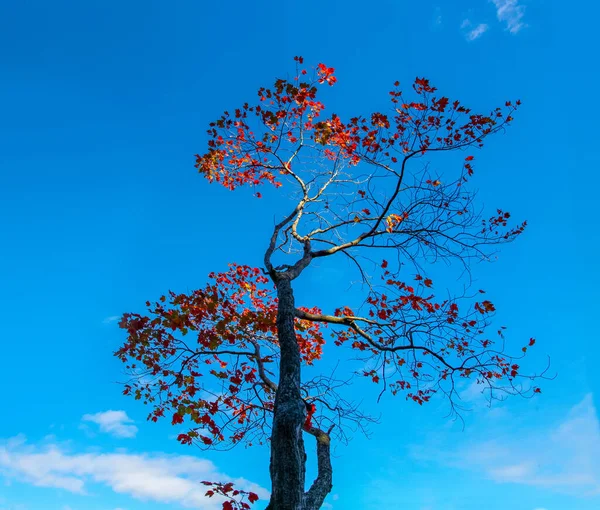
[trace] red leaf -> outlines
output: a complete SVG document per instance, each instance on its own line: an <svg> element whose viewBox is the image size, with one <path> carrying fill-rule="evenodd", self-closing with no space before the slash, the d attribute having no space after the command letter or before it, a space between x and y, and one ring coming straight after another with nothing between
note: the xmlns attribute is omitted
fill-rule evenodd
<svg viewBox="0 0 600 510"><path fill-rule="evenodd" d="M179 434L177 438L178 442L179 440L181 444L186 444L190 445L192 444L192 440L190 436L187 434Z"/></svg>

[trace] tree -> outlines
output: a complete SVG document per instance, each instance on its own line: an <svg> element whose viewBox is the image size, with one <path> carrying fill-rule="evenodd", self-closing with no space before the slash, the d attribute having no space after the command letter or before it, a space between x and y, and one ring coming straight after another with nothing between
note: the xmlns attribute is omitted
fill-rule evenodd
<svg viewBox="0 0 600 510"><path fill-rule="evenodd" d="M459 381L472 378L482 385L491 400L509 394L533 395L541 390L530 382L537 375L522 375L518 361L536 341L531 338L516 357L505 353L502 328L490 338L488 331L496 307L479 292L466 290L456 296L437 299L430 274L439 262L458 263L468 272L474 260L486 260L498 244L512 241L524 231L525 223L511 225L510 213L500 210L483 220L467 183L473 175L473 150L482 147L486 138L508 127L520 102L509 102L487 114L476 114L458 102L438 95L427 79L415 79L412 99L406 99L396 83L390 94L391 112L354 117L344 122L337 114L325 115L325 107L316 97L321 85L335 85L334 69L321 64L308 74L301 57L296 57L296 73L292 80L277 79L272 88L260 88L256 105L245 104L210 124L207 153L197 156L197 168L204 177L229 189L269 185L286 190L292 205L275 225L266 245L263 269L232 263L227 271L210 274L208 285L188 294L169 293L154 304L147 302L148 314L126 313L119 324L129 335L117 354L133 377L123 391L152 406L149 420L167 417L175 424L190 424L189 431L178 436L180 443L208 448L228 448L240 444L270 444L271 510L318 510L332 487L331 440L344 440L346 426L362 427L371 419L347 398L346 380L324 373L305 381L301 368L317 363L324 353L326 326L335 346L368 362L357 372L393 395L400 393L421 406L438 393L447 399L455 413ZM353 310L345 302L331 312L296 306L292 284L315 260L327 257L347 257L362 281L363 305ZM213 487L206 494L224 496L224 508L248 508L257 496L234 489L232 484L205 482ZM311 436L316 443L318 475L306 491L305 487L305 436ZM441 175L429 171L428 159L444 155L458 170Z"/></svg>

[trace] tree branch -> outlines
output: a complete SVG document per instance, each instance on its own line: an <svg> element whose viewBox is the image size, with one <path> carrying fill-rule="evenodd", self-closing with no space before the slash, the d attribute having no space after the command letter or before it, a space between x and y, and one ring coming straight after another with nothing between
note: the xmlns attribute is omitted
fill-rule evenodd
<svg viewBox="0 0 600 510"><path fill-rule="evenodd" d="M317 452L317 476L310 488L305 494L304 503L305 510L317 510L321 508L325 498L329 493L333 487L332 480L332 469L330 451L330 433L333 428L333 426L326 432L312 426L307 432L316 438Z"/></svg>
<svg viewBox="0 0 600 510"><path fill-rule="evenodd" d="M444 358L430 349L424 346L415 345L409 336L409 345L391 346L387 346L378 342L370 335L356 324L357 321L360 321L383 328L384 325L373 320L360 317L355 317L351 316L341 317L319 314L313 314L305 312L301 310L296 310L296 316L303 319L308 320L348 326L366 340L373 348L383 352L395 352L405 350L420 350L429 354L435 358L452 371L456 370L463 367L454 367L447 362Z"/></svg>

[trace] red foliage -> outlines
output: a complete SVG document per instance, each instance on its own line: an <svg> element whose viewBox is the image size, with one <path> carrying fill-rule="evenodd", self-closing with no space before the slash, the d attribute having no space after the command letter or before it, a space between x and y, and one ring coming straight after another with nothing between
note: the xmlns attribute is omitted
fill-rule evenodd
<svg viewBox="0 0 600 510"><path fill-rule="evenodd" d="M265 441L259 430L248 431L256 421L272 411L274 392L263 384L259 384L260 366L267 372L278 358L276 328L277 301L270 282L258 268L232 264L227 272L210 274L211 283L188 294L169 293L153 305L148 302L148 315L129 313L123 316L119 326L128 332L128 339L116 353L132 372L146 375L127 385L124 392L153 405L149 419L156 421L171 410L172 424L178 425L187 420L195 427L186 433L179 434L178 439L182 444L198 443L207 446L226 441L236 443L244 439L249 443L255 440ZM319 323L298 319L296 324L297 336L303 361L310 365L321 357L324 341ZM305 311L320 313L318 308Z"/></svg>
<svg viewBox="0 0 600 510"><path fill-rule="evenodd" d="M414 278L423 285L416 289L391 275L386 269L380 278L392 296L374 286L366 301L370 308L367 313L372 322L365 321L357 322L361 327L334 330L335 344L341 345L346 343L363 354L365 360L380 360L380 366L384 366L391 393L422 386L418 391L408 393L407 398L421 404L430 400L431 394L441 391L451 396L454 389L453 378L455 374L466 379L475 376L479 383L494 387L499 380L505 380L512 386L513 381L520 376L519 365L510 361L516 359L491 348L495 343L486 336L489 318L496 308L488 299L466 307L462 314L457 301L446 299L438 302L433 294L422 294L431 284L431 280L420 275ZM382 379L376 370L362 370L362 375L377 383ZM345 316L344 309L337 309L334 316ZM528 346L533 346L536 341L532 337ZM406 358L405 351L410 353L410 361ZM541 393L537 387L533 393ZM387 264L381 264L384 270Z"/></svg>
<svg viewBox="0 0 600 510"><path fill-rule="evenodd" d="M246 103L232 112L227 111L217 120L209 125L209 151L203 155L197 155L196 167L208 180L217 182L230 189L249 184L254 186L269 183L277 187L281 186L280 176L291 173L291 156L310 139L316 144L311 150L320 152L325 159L345 158L352 166L364 161L377 161L379 165L393 165L409 154L462 148L472 146L481 147L486 136L497 131L512 120L512 114L521 102L507 102L504 110L498 107L486 115L476 114L456 101L432 95L438 90L423 78L416 78L412 88L419 98L414 101L406 101L397 81L390 94L394 115L375 112L365 117L355 117L344 123L335 113L323 118L324 104L316 99L319 84L336 84L334 69L321 63L316 68L311 79L302 65L304 60L298 56L296 74L292 80L277 79L272 88L261 87L258 92L259 102L253 105ZM473 156L469 156L464 160L468 176L473 174L471 163Z"/></svg>
<svg viewBox="0 0 600 510"><path fill-rule="evenodd" d="M220 496L224 500L222 504L223 510L250 510L250 504L254 504L259 499L258 495L252 492L234 488L234 484L230 482L226 483L203 481L203 485L211 487L205 494L210 498L216 496Z"/></svg>

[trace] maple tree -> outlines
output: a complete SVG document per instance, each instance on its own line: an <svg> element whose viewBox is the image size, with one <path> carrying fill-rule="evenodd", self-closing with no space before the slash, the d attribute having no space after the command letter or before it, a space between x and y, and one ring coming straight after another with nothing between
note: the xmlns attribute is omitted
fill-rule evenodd
<svg viewBox="0 0 600 510"><path fill-rule="evenodd" d="M412 99L406 99L397 82L390 93L391 111L343 120L316 99L320 87L336 84L334 69L321 64L308 72L298 56L293 79L277 79L272 88L260 88L256 104L244 104L210 124L207 153L197 156L197 169L207 179L231 190L249 185L258 199L263 184L283 189L294 203L275 225L266 245L262 269L234 263L225 272L211 273L207 285L186 295L170 292L154 303L147 302L147 314L126 313L119 324L129 335L117 354L132 375L123 392L151 405L150 420L165 418L188 429L177 437L181 443L209 448L229 448L239 444L270 446L271 495L268 510L311 510L320 508L332 487L331 441L342 439L349 423L361 428L370 418L343 393L346 383L324 373L305 381L301 368L321 361L327 337L342 352L366 361L356 373L378 385L382 393L401 394L421 406L437 394L445 396L454 411L461 380L472 379L483 385L490 399L509 394L530 395L542 391L530 381L539 376L523 374L518 361L535 342L532 338L513 355L505 353L503 329L488 333L495 307L480 291L438 299L428 272L439 261L457 261L468 270L473 260L487 259L496 245L511 241L523 232L526 223L513 223L510 214L499 209L489 218L482 218L467 185L474 173L474 149L482 147L485 139L508 126L520 101L510 102L485 114L476 114L458 102L439 95L427 79L417 78L412 87ZM328 314L317 307L296 307L292 284L314 260L341 255L351 261L361 279L365 302L355 310L343 302ZM221 497L224 509L246 509L257 500L256 494L235 489L232 483L206 481L208 497ZM445 153L459 154L457 172L440 175L430 172L427 157ZM317 476L307 491L305 487L305 436L316 442Z"/></svg>

